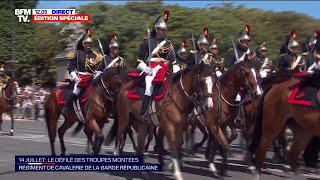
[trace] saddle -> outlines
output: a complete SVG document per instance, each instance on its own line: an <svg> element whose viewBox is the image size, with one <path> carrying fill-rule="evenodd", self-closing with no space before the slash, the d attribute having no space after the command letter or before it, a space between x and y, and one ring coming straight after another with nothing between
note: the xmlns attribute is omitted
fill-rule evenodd
<svg viewBox="0 0 320 180"><path fill-rule="evenodd" d="M296 85L293 90L290 96L289 97L288 102L291 104L301 105L303 106L312 107L318 109L320 109L320 83L319 78L318 78L311 74L306 72L301 72L303 73L298 73L293 76L297 78L301 79L301 82Z"/></svg>
<svg viewBox="0 0 320 180"><path fill-rule="evenodd" d="M167 73L161 73L157 74L153 80L154 88L154 90L152 98L155 100L160 100L165 96L167 89L169 85L170 79L171 77L169 72L165 72ZM137 72L133 72L129 73L129 76L137 80L134 82L131 88L131 89L128 94L128 98L133 99L141 99L144 97L145 87L146 89L144 77L145 79L145 74L141 75Z"/></svg>
<svg viewBox="0 0 320 180"><path fill-rule="evenodd" d="M68 97L70 97L71 93L72 93L74 85L74 82L71 82L70 79L65 79L60 82L70 82L68 83L70 84L66 85L59 86L58 99L58 104L61 105L65 105L67 102ZM86 103L89 98L91 90L91 86L89 86L82 90L82 91L79 95L77 99L77 102L78 100L80 104L82 104Z"/></svg>

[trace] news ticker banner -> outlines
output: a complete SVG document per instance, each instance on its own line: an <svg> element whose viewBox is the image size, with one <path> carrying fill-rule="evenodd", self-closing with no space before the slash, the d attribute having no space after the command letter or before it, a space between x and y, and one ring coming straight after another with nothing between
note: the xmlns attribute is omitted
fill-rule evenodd
<svg viewBox="0 0 320 180"><path fill-rule="evenodd" d="M159 164L143 164L143 156L15 156L15 171L77 171L162 171L162 166Z"/></svg>
<svg viewBox="0 0 320 180"><path fill-rule="evenodd" d="M19 22L27 23L32 21L33 22L40 22L44 23L49 22L53 23L62 22L90 22L90 15L88 14L76 14L76 9L15 9L15 16L17 16Z"/></svg>

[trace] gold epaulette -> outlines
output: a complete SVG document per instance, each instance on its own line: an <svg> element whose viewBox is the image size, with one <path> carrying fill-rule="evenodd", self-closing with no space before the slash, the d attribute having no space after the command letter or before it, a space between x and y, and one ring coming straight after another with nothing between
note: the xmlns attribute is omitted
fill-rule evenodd
<svg viewBox="0 0 320 180"><path fill-rule="evenodd" d="M72 52L70 52L67 54L67 58L70 59L74 59L76 57L76 53Z"/></svg>
<svg viewBox="0 0 320 180"><path fill-rule="evenodd" d="M193 54L197 53L199 51L195 50L190 50L190 53Z"/></svg>
<svg viewBox="0 0 320 180"><path fill-rule="evenodd" d="M93 51L95 55L96 53L96 60L97 62L101 62L103 59L103 55L100 53L98 53L94 51Z"/></svg>

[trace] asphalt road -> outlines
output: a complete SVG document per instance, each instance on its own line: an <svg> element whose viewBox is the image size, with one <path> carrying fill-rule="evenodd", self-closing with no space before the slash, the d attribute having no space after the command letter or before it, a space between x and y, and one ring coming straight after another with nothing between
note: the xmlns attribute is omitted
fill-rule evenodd
<svg viewBox="0 0 320 180"><path fill-rule="evenodd" d="M5 133L10 131L10 121L3 121L3 132L0 136L0 180L46 180L58 180L62 179L83 180L99 180L138 179L142 179L141 173L137 172L15 172L14 165L14 159L15 155L50 155L50 148L46 130L45 122L41 120L40 121L26 120L16 120L15 125L15 132L14 136L9 136ZM201 148L200 151L193 156L184 158L184 165L182 169L183 176L185 180L205 180L216 179L208 169L208 164L205 160ZM243 161L243 154L239 144L238 138L232 145L233 157L229 158L229 170L227 179L244 180L249 180L254 178ZM285 173L281 170L283 166L282 165L270 163L269 159L261 179L279 180L280 179L320 179L320 176L307 174L302 173L298 175L291 173ZM86 140L83 131L77 137L70 137L71 130L66 132L65 139L67 150L67 154L85 154ZM170 171L150 173L150 179L161 180L174 179ZM156 155L151 152L146 153L151 158L147 159L149 163L157 163ZM102 149L101 153L111 155L114 145ZM131 143L127 141L125 148L125 152L129 153L133 153L133 149ZM202 137L201 133L197 131L195 140L199 142ZM60 155L60 146L58 140L56 143L56 153ZM217 156L216 165L219 170L220 156ZM106 125L104 132L106 133L111 125ZM269 158L272 156L272 153L267 153ZM153 142L149 149L153 150ZM169 162L169 158L166 156L167 162ZM60 120L59 124L63 123ZM74 125L71 129L75 127Z"/></svg>

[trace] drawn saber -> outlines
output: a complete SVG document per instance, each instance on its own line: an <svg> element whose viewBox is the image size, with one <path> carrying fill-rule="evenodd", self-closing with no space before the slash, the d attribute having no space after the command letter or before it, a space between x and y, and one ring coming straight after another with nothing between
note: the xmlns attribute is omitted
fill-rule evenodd
<svg viewBox="0 0 320 180"><path fill-rule="evenodd" d="M104 67L104 71L107 67L107 64L105 54L101 43L99 39L100 38L97 38L99 45L100 48L103 55L105 68Z"/></svg>
<svg viewBox="0 0 320 180"><path fill-rule="evenodd" d="M231 36L231 38L232 42L235 55L236 59L236 62L239 62L239 59L237 50L236 45L234 41L233 36Z"/></svg>
<svg viewBox="0 0 320 180"><path fill-rule="evenodd" d="M194 34L192 31L192 40L195 53L194 56L195 54L195 63L198 64L198 61L196 52L197 52L195 44Z"/></svg>
<svg viewBox="0 0 320 180"><path fill-rule="evenodd" d="M150 33L149 24L147 25L148 39L148 55L149 59L148 57L148 63L147 61L149 68L150 66L150 60L151 56L150 58L151 54L151 44Z"/></svg>

